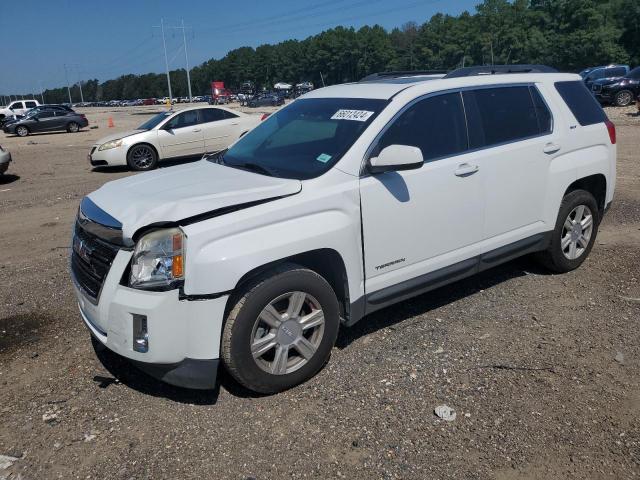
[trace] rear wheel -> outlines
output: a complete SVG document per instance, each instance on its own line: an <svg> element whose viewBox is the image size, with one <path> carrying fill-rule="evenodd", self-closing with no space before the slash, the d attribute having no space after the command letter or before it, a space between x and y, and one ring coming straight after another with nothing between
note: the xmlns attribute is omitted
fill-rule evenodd
<svg viewBox="0 0 640 480"><path fill-rule="evenodd" d="M311 378L324 366L328 359L337 336L339 325L339 311L337 298L331 286L317 273L295 265L288 265L259 278L244 289L228 316L224 327L222 341L222 358L229 373L243 386L258 393L273 393L288 389Z"/></svg>
<svg viewBox="0 0 640 480"><path fill-rule="evenodd" d="M538 257L545 266L554 271L562 273L567 272L579 267L589 254L595 241L600 220L597 202L592 194L584 190L576 190L567 194L562 201L555 228L552 234L551 243L546 251L540 253Z"/></svg>
<svg viewBox="0 0 640 480"><path fill-rule="evenodd" d="M127 162L130 168L137 171L142 171L151 170L157 167L158 159L156 152L150 145L144 144L140 144L132 147L127 154Z"/></svg>
<svg viewBox="0 0 640 480"><path fill-rule="evenodd" d="M622 90L615 95L614 101L616 105L620 107L624 107L628 106L632 104L634 99L632 91L627 90Z"/></svg>
<svg viewBox="0 0 640 480"><path fill-rule="evenodd" d="M18 136L22 137L26 137L30 133L28 128L24 126L20 125L22 126L18 126L15 131Z"/></svg>
<svg viewBox="0 0 640 480"><path fill-rule="evenodd" d="M78 132L80 128L78 124L75 122L70 122L67 126L67 132L72 133L76 133Z"/></svg>

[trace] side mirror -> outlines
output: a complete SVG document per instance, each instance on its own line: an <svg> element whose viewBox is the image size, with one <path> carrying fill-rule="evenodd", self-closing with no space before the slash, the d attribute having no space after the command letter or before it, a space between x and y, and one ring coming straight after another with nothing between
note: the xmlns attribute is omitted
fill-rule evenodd
<svg viewBox="0 0 640 480"><path fill-rule="evenodd" d="M423 165L424 161L421 150L417 147L405 145L391 145L384 148L377 157L370 158L368 162L368 171L373 174L391 171L395 171L417 169Z"/></svg>

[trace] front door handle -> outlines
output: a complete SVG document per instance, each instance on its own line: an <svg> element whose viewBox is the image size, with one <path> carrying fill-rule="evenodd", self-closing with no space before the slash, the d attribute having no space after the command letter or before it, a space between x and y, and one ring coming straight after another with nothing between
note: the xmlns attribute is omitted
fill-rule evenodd
<svg viewBox="0 0 640 480"><path fill-rule="evenodd" d="M553 143L547 143L543 149L543 152L547 154L552 154L557 152L561 149L560 145Z"/></svg>
<svg viewBox="0 0 640 480"><path fill-rule="evenodd" d="M478 165L473 165L466 163L464 163L459 165L455 172L454 172L456 176L461 177L466 177L472 175L480 170Z"/></svg>

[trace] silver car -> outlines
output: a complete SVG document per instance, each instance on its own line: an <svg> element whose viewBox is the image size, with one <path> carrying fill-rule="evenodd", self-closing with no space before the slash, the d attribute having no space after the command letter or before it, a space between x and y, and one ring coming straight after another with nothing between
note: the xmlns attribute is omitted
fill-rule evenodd
<svg viewBox="0 0 640 480"><path fill-rule="evenodd" d="M6 172L12 159L11 154L10 152L6 150L0 145L0 174L2 174Z"/></svg>

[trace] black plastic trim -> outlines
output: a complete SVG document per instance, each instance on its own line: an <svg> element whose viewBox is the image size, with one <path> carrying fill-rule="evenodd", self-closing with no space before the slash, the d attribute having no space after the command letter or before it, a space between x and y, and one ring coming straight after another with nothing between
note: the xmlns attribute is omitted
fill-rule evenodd
<svg viewBox="0 0 640 480"><path fill-rule="evenodd" d="M545 250L551 242L553 231L549 231L534 235L482 254L470 258L454 264L376 291L368 294L355 300L350 306L350 314L346 325L351 326L356 323L366 315L388 306L446 285L530 253Z"/></svg>
<svg viewBox="0 0 640 480"><path fill-rule="evenodd" d="M216 385L217 375L220 359L196 359L186 358L180 362L172 364L156 364L127 359L142 371L155 378L171 385L190 389L209 390L214 389Z"/></svg>

